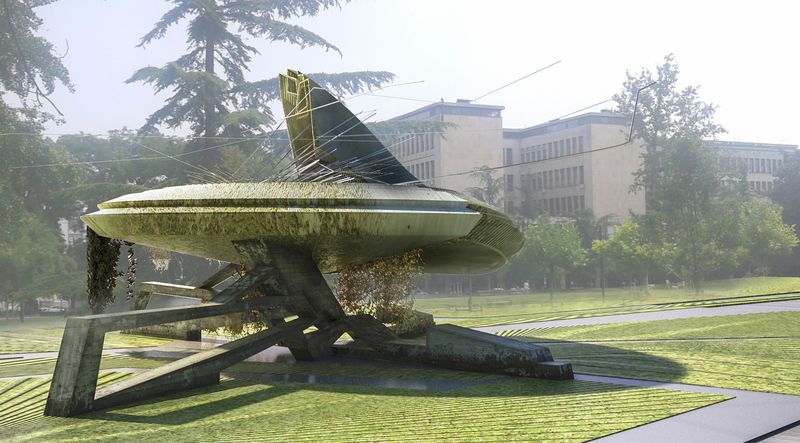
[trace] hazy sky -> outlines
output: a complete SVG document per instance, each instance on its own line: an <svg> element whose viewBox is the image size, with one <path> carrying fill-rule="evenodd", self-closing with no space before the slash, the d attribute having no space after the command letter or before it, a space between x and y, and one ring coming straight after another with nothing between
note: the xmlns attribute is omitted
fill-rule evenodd
<svg viewBox="0 0 800 443"><path fill-rule="evenodd" d="M717 120L730 131L720 139L800 144L800 128L796 104L800 100L797 13L794 2L712 2L574 1L357 0L341 8L327 11L316 18L298 21L340 47L344 56L314 48L302 50L286 45L249 41L263 52L251 66L250 79L263 79L291 67L305 72L363 70L389 70L398 76L397 82L425 81L419 84L390 88L380 94L431 101L476 97L559 59L562 63L479 101L503 106L504 127L524 127L547 121L610 97L620 89L626 69L654 68L667 53L674 53L681 70L681 83L699 85L702 99L719 105ZM69 41L69 51L64 60L77 87L74 95L60 90L53 98L66 114L67 124L49 129L56 133L100 133L125 126L136 129L164 100L145 85L123 83L138 67L162 64L179 56L185 48L185 28L179 27L145 49L135 47L139 39L170 6L158 0L63 0L37 10L45 22L45 34L62 52ZM426 104L416 101L363 96L347 102L352 111L377 110L376 120L389 118Z"/></svg>

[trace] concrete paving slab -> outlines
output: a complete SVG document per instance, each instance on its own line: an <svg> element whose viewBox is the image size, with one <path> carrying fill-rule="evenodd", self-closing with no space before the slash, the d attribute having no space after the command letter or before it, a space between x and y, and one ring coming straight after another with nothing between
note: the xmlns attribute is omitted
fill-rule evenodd
<svg viewBox="0 0 800 443"><path fill-rule="evenodd" d="M701 386L579 374L575 374L575 379L589 381L611 383L629 386L637 386L733 396L733 399L614 434L597 440L603 442L644 442L652 443L665 442L713 442L717 443L734 442L740 443L752 440L800 420L800 396L756 392Z"/></svg>

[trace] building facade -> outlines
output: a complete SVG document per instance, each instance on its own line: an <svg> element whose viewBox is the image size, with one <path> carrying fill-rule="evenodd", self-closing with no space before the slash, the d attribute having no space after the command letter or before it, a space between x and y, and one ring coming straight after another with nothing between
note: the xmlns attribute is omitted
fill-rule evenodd
<svg viewBox="0 0 800 443"><path fill-rule="evenodd" d="M591 209L597 217L608 216L621 221L633 213L644 213L644 193L633 191L634 174L640 167L642 148L635 143L625 144L628 134L629 119L624 116L607 112L585 114L569 118L556 120L524 129L504 129L504 162L510 166L505 171L505 211L531 217L544 213L557 216L569 215L584 209Z"/></svg>
<svg viewBox="0 0 800 443"><path fill-rule="evenodd" d="M395 121L438 121L452 124L443 134L430 132L405 135L390 143L389 148L400 161L425 184L466 192L471 188L483 186L479 178L469 172L484 166L493 167L504 166L495 173L504 179L503 189L495 204L508 214L532 218L543 213L555 216L567 216L588 208L597 217L609 216L612 223L620 223L633 214L643 214L645 210L645 191L634 189L635 173L640 169L644 148L641 142L626 143L630 129L630 117L609 111L595 112L555 120L522 129L502 128L502 106L474 104L464 100L431 104L394 118ZM797 150L797 145L722 141L709 141L705 145L717 150L721 167L725 170L738 170L753 192L766 193L772 190L776 172L781 168L789 155Z"/></svg>
<svg viewBox="0 0 800 443"><path fill-rule="evenodd" d="M776 178L776 174L782 167L789 155L797 150L798 145L742 142L734 141L710 141L705 144L710 148L718 150L719 159L722 170L740 174L746 178L750 191L763 194L772 191Z"/></svg>
<svg viewBox="0 0 800 443"><path fill-rule="evenodd" d="M448 102L435 103L397 117L391 120L398 121L436 121L451 124L442 134L434 132L410 134L390 144L389 148L402 164L427 185L465 192L470 188L481 186L479 178L469 172L482 166L499 166L502 162L502 143L503 133L501 112L504 108L500 106L471 104L463 99L454 103Z"/></svg>

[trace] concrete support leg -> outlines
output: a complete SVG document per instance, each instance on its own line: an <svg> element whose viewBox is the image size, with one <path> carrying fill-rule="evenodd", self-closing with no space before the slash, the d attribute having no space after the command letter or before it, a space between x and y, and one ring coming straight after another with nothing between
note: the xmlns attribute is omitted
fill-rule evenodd
<svg viewBox="0 0 800 443"><path fill-rule="evenodd" d="M68 318L59 351L59 357L45 410L45 415L52 416L67 416L88 411L92 406L94 398L103 346L105 331L96 327L93 322L83 322L75 318Z"/></svg>
<svg viewBox="0 0 800 443"><path fill-rule="evenodd" d="M167 364L155 369L128 378L98 391L93 409L101 409L128 403L146 398L159 396L201 386L218 383L221 370L231 366L295 334L300 333L312 324L314 320L296 319L291 321L222 345Z"/></svg>

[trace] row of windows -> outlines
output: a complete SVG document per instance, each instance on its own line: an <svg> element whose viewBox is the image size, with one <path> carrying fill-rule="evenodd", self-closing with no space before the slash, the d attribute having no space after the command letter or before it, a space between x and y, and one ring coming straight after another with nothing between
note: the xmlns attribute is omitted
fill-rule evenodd
<svg viewBox="0 0 800 443"><path fill-rule="evenodd" d="M760 192L768 192L772 191L773 187L773 181L749 181L749 186L751 191Z"/></svg>
<svg viewBox="0 0 800 443"><path fill-rule="evenodd" d="M407 165L407 169L416 177L420 180L425 180L434 178L435 172L435 162L433 160L415 164Z"/></svg>
<svg viewBox="0 0 800 443"><path fill-rule="evenodd" d="M535 191L575 186L584 184L584 165L565 168L563 168L535 173L521 174L521 189L524 191ZM509 175L506 179L507 184L511 181L511 187L507 186L509 192L513 190L513 176Z"/></svg>
<svg viewBox="0 0 800 443"><path fill-rule="evenodd" d="M781 159L749 158L721 157L721 164L723 168L728 168L733 166L746 167L749 174L750 173L776 173L782 166L783 162Z"/></svg>
<svg viewBox="0 0 800 443"><path fill-rule="evenodd" d="M578 196L572 196L557 198L542 199L535 202L537 206L549 214L554 215L570 214L576 212L576 211L585 209L585 199L583 195Z"/></svg>
<svg viewBox="0 0 800 443"><path fill-rule="evenodd" d="M418 134L401 136L392 146L391 150L393 154L400 157L407 156L428 151L434 148L434 133L429 133L427 134Z"/></svg>
<svg viewBox="0 0 800 443"><path fill-rule="evenodd" d="M539 209L551 215L558 215L571 214L577 211L585 209L585 199L583 195L571 196L538 200L534 201L535 206ZM504 211L507 215L516 213L515 202L507 199L504 203Z"/></svg>
<svg viewBox="0 0 800 443"><path fill-rule="evenodd" d="M539 161L584 152L584 136L579 136L527 147L522 149L521 154L521 162Z"/></svg>

